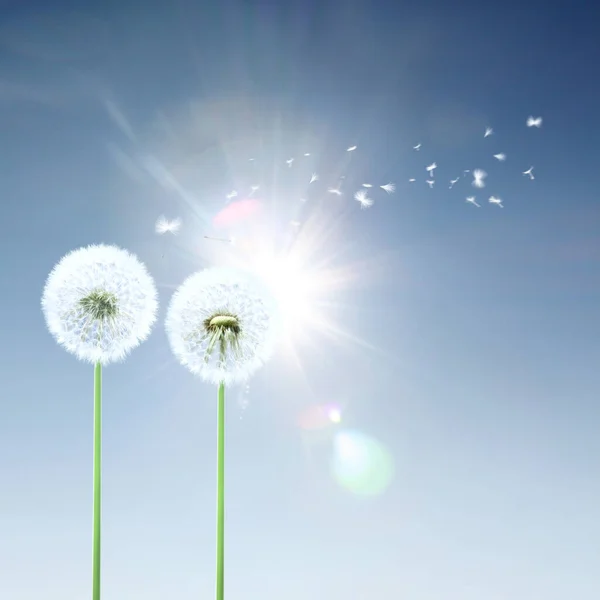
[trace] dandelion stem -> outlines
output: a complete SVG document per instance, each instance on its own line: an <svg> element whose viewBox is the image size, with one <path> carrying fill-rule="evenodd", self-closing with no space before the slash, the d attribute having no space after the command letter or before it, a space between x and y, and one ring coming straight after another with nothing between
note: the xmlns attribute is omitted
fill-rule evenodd
<svg viewBox="0 0 600 600"><path fill-rule="evenodd" d="M224 383L220 382L218 389L217 448L217 555L216 578L216 600L223 600L224 596L224 445L225 423L225 402Z"/></svg>
<svg viewBox="0 0 600 600"><path fill-rule="evenodd" d="M101 404L102 388L102 372L101 363L96 363L94 371L94 434L93 463L93 600L100 600L100 577L101 555L101 438L102 430L101 426L102 408Z"/></svg>

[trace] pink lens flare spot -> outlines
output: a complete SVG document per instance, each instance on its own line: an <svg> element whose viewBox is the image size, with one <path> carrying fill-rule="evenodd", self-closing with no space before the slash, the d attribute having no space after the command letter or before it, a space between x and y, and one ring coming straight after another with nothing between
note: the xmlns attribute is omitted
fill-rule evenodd
<svg viewBox="0 0 600 600"><path fill-rule="evenodd" d="M218 213L213 219L213 226L216 228L221 228L239 224L258 214L262 211L263 206L260 200L248 198L229 204Z"/></svg>

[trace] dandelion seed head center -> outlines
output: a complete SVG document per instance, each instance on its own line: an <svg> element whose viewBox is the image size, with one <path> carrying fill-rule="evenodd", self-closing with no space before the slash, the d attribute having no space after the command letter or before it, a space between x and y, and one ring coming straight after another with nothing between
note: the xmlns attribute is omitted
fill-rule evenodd
<svg viewBox="0 0 600 600"><path fill-rule="evenodd" d="M91 292L86 296L80 299L79 304L84 311L94 320L103 321L115 318L119 314L118 305L118 301L116 295L105 290L97 289Z"/></svg>
<svg viewBox="0 0 600 600"><path fill-rule="evenodd" d="M219 330L224 332L229 331L235 334L239 334L241 332L241 328L239 320L235 315L227 314L217 314L205 320L205 327L208 332L213 332Z"/></svg>

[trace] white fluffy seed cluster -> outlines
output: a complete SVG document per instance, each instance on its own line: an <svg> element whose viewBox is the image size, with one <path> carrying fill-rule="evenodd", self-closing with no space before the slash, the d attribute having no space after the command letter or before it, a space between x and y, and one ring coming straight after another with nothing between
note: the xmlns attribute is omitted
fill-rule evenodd
<svg viewBox="0 0 600 600"><path fill-rule="evenodd" d="M104 365L121 360L133 349L148 337L156 320L158 304L156 287L144 264L129 252L116 246L92 245L71 252L64 256L51 272L47 280L42 297L42 308L48 328L59 344L79 359L93 363L99 362ZM115 314L110 318L98 319L80 302L93 293L105 294L115 300Z"/></svg>
<svg viewBox="0 0 600 600"><path fill-rule="evenodd" d="M187 278L174 294L168 308L165 326L171 348L177 359L193 373L214 384L230 384L244 381L267 361L272 353L275 344L278 326L274 303L268 292L246 274L236 270L224 268L211 268L196 273ZM213 352L209 353L210 336L206 333L205 320L220 314L228 314L236 316L240 329L237 349L226 347L225 358L221 360L218 344Z"/></svg>

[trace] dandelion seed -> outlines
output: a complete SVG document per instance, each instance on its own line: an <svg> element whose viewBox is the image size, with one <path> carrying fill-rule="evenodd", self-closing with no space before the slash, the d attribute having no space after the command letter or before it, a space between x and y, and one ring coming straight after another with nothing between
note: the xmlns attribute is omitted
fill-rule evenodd
<svg viewBox="0 0 600 600"><path fill-rule="evenodd" d="M232 190L229 194L226 195L227 200L230 200L238 196L238 194L236 190Z"/></svg>
<svg viewBox="0 0 600 600"><path fill-rule="evenodd" d="M422 145L421 143L416 144L418 145L413 146L413 148L415 151L419 151Z"/></svg>
<svg viewBox="0 0 600 600"><path fill-rule="evenodd" d="M290 167L291 167L295 159L293 158L289 158L291 159L286 160L286 164Z"/></svg>
<svg viewBox="0 0 600 600"><path fill-rule="evenodd" d="M317 173L313 173L311 176L309 183L312 183L318 180L319 178L318 174Z"/></svg>
<svg viewBox="0 0 600 600"><path fill-rule="evenodd" d="M529 127L534 127L541 128L543 120L542 117L537 117L529 116L526 123L528 128Z"/></svg>
<svg viewBox="0 0 600 600"><path fill-rule="evenodd" d="M208 236L205 235L204 238L205 239L227 243L233 243L233 241L232 239L224 238L220 238Z"/></svg>
<svg viewBox="0 0 600 600"><path fill-rule="evenodd" d="M305 158L306 157L308 157L312 154L308 153L304 153Z"/></svg>
<svg viewBox="0 0 600 600"><path fill-rule="evenodd" d="M466 200L466 202L471 204L477 207L481 207L480 206L476 201L476 198L474 197L467 197Z"/></svg>
<svg viewBox="0 0 600 600"><path fill-rule="evenodd" d="M180 218L176 218L172 220L168 220L162 214L157 220L155 224L155 232L160 235L168 233L175 235L179 232L182 222Z"/></svg>
<svg viewBox="0 0 600 600"><path fill-rule="evenodd" d="M363 183L362 186L362 187L367 188L371 188L373 187L372 184L367 183Z"/></svg>
<svg viewBox="0 0 600 600"><path fill-rule="evenodd" d="M248 160L251 162L255 161L255 158L249 158Z"/></svg>
<svg viewBox="0 0 600 600"><path fill-rule="evenodd" d="M533 171L534 167L532 165L528 170L523 172L524 177L525 176L529 176L530 180L534 180L535 178L534 174L533 176Z"/></svg>
<svg viewBox="0 0 600 600"><path fill-rule="evenodd" d="M460 177L457 178L450 181L449 189L453 189L452 188L460 179Z"/></svg>
<svg viewBox="0 0 600 600"><path fill-rule="evenodd" d="M484 138L491 136L494 132L492 128L490 127L488 127L485 129Z"/></svg>
<svg viewBox="0 0 600 600"><path fill-rule="evenodd" d="M351 152L357 149L357 147L355 144L354 146L350 146L352 147L347 148L347 152Z"/></svg>
<svg viewBox="0 0 600 600"><path fill-rule="evenodd" d="M426 180L426 183L429 185L430 189L434 187L435 181L436 180Z"/></svg>
<svg viewBox="0 0 600 600"><path fill-rule="evenodd" d="M394 183L387 183L389 184L381 185L380 188L386 192L386 193L391 194L396 191L396 187Z"/></svg>
<svg viewBox="0 0 600 600"><path fill-rule="evenodd" d="M328 189L328 193L335 194L333 195L341 196L342 194L341 190L339 188L330 188Z"/></svg>
<svg viewBox="0 0 600 600"><path fill-rule="evenodd" d="M466 169L468 170L464 170L463 172L463 176L466 176L469 172L470 174L470 170Z"/></svg>
<svg viewBox="0 0 600 600"><path fill-rule="evenodd" d="M255 192L259 190L260 186L258 185L253 185L252 187L251 185L251 190L249 195L250 197L254 195Z"/></svg>
<svg viewBox="0 0 600 600"><path fill-rule="evenodd" d="M426 171L428 172L430 177L433 178L434 174L434 170L437 168L437 164L434 162L426 167Z"/></svg>
<svg viewBox="0 0 600 600"><path fill-rule="evenodd" d="M475 169L472 174L473 174L473 178L472 185L477 188L485 188L485 180L487 177L487 173L481 169Z"/></svg>
<svg viewBox="0 0 600 600"><path fill-rule="evenodd" d="M496 205L502 208L503 208L502 200L499 198L494 196L490 196L489 200L487 201L491 204Z"/></svg>
<svg viewBox="0 0 600 600"><path fill-rule="evenodd" d="M368 197L368 194L366 190L359 190L354 194L354 199L360 203L361 209L370 208L374 203L372 199Z"/></svg>
<svg viewBox="0 0 600 600"><path fill-rule="evenodd" d="M506 160L506 154L503 153L499 153L492 156L498 160L498 161L502 162Z"/></svg>
<svg viewBox="0 0 600 600"><path fill-rule="evenodd" d="M415 182L417 180L414 178L410 178L409 181L411 183Z"/></svg>

